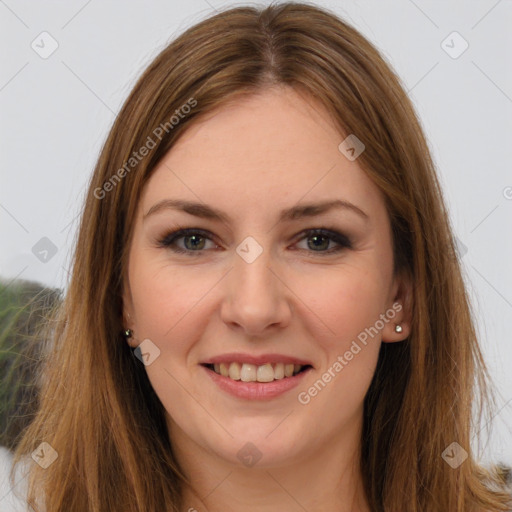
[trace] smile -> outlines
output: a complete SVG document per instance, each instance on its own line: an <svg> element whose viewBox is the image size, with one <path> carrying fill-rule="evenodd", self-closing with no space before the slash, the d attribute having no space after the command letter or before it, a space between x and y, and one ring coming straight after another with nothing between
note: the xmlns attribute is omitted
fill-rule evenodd
<svg viewBox="0 0 512 512"><path fill-rule="evenodd" d="M200 364L206 374L220 390L236 398L255 401L269 400L277 397L296 387L314 368L310 365L298 365L287 363L266 363L259 365L248 363L231 362L231 363Z"/></svg>
<svg viewBox="0 0 512 512"><path fill-rule="evenodd" d="M235 381L268 383L273 381L292 377L312 366L304 365L288 363L289 364L281 363L266 363L262 365L258 365L247 363L230 362L232 363L224 363L206 364L205 366L217 374Z"/></svg>

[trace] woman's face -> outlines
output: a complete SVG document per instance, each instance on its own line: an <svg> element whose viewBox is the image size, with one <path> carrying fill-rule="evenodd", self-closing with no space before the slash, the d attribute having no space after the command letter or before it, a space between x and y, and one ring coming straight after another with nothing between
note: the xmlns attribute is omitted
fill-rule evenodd
<svg viewBox="0 0 512 512"><path fill-rule="evenodd" d="M133 348L142 342L147 374L167 413L171 439L179 444L239 465L257 463L261 467L307 460L312 454L345 443L356 448L362 422L363 400L374 374L381 342L399 341L408 336L409 328L403 317L400 282L393 277L392 239L389 220L382 195L357 164L337 148L344 139L318 104L306 100L290 88L276 88L225 107L191 126L158 166L144 190L139 205L130 252L124 304L126 324L134 331ZM294 364L310 365L295 377L282 376ZM185 210L171 205L171 200L198 204ZM184 228L195 231L172 240L170 233ZM339 206L303 208L340 200ZM316 228L328 230L326 234L306 233ZM403 332L396 334L395 324L402 324ZM204 365L222 362L212 370Z"/></svg>

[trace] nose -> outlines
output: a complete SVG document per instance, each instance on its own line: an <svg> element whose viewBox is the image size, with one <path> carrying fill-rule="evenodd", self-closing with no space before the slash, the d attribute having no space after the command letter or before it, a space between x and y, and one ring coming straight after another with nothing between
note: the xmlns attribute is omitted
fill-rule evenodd
<svg viewBox="0 0 512 512"><path fill-rule="evenodd" d="M291 308L290 303L293 295L280 274L278 265L273 264L270 251L265 250L250 264L236 253L234 260L234 264L226 279L226 290L221 309L221 319L232 328L243 330L246 336L256 337L267 336L272 329L282 329L289 324L291 317Z"/></svg>

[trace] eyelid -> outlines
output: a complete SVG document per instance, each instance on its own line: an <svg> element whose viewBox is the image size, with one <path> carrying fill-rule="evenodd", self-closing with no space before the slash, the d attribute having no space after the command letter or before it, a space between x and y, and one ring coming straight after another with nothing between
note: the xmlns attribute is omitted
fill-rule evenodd
<svg viewBox="0 0 512 512"><path fill-rule="evenodd" d="M295 244L302 240L316 235L324 237L337 244L337 246L326 251L309 251L306 249L298 249L313 254L317 254L320 256L338 253L344 250L353 248L353 243L351 237L339 231L337 227L326 227L311 228L305 229L293 237ZM178 254L184 254L192 256L198 255L206 251L204 250L195 251L173 247L175 240L196 234L215 243L217 246L220 245L215 242L216 237L209 231L199 228L180 228L170 231L164 236L158 240L158 247L169 249Z"/></svg>
<svg viewBox="0 0 512 512"><path fill-rule="evenodd" d="M212 241L215 241L215 236L209 231L198 228L179 228L175 230L172 230L158 240L158 244L160 247L169 248L175 240L188 236L195 234L197 234L203 237Z"/></svg>

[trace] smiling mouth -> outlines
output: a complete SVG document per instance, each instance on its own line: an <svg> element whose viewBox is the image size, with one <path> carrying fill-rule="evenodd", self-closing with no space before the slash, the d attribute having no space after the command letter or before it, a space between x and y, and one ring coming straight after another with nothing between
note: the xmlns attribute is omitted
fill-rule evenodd
<svg viewBox="0 0 512 512"><path fill-rule="evenodd" d="M244 363L233 362L231 363L201 364L203 366L219 375L226 377L232 380L246 382L256 382L265 383L288 378L293 377L298 374L306 371L313 367L310 365L306 365L278 363L268 363L259 365Z"/></svg>

